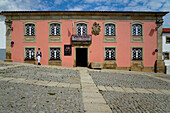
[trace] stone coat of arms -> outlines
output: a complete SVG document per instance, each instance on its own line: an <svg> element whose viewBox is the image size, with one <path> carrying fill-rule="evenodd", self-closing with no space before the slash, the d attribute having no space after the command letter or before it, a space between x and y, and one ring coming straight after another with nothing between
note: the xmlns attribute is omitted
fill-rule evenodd
<svg viewBox="0 0 170 113"><path fill-rule="evenodd" d="M92 30L92 35L93 33L96 37L97 34L98 36L101 30L99 25L96 21L93 25Z"/></svg>

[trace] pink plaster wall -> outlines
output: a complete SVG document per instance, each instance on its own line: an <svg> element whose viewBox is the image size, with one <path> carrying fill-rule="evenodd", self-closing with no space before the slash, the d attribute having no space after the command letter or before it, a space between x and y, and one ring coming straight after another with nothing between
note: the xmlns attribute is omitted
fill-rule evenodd
<svg viewBox="0 0 170 113"><path fill-rule="evenodd" d="M89 62L103 62L104 60L104 56L103 47L106 46L116 46L117 48L117 66L120 67L130 67L131 61L131 46L143 46L144 48L144 66L147 67L153 67L155 62L157 58L157 54L153 55L153 51L157 48L157 32L153 29L157 28L154 22L142 22L144 25L144 43L131 43L131 27L130 23L134 22L132 21L114 21L117 25L117 43L104 43L103 40L103 23L107 21L84 21L89 23L89 33L87 34L91 34L93 23L96 22L101 26L101 30L100 35L94 36L96 35L92 35L92 43L89 48ZM48 46L62 46L62 66L69 67L73 67L74 63L74 47L72 47L72 56L64 56L64 45L70 45L71 43L71 35L75 33L75 28L72 28L72 21L57 21L62 23L62 42L60 43L48 43L48 22L52 22L50 21L33 21L37 23L36 26L37 32L37 42L35 43L23 43L23 23L27 21L13 21L12 28L13 26L12 36L12 40L15 43L11 50L12 52L12 60L15 62L23 62L24 57L23 54L23 47L26 46L35 46L38 48L36 49L41 48L42 53L42 57L41 62L43 65L48 65ZM73 21L76 22L78 21Z"/></svg>

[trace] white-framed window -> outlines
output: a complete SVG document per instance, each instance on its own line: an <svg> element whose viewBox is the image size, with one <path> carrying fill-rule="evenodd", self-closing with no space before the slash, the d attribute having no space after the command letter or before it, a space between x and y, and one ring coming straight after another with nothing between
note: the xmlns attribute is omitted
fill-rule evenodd
<svg viewBox="0 0 170 113"><path fill-rule="evenodd" d="M132 36L142 36L142 25L140 24L133 24L132 27Z"/></svg>
<svg viewBox="0 0 170 113"><path fill-rule="evenodd" d="M60 24L55 23L51 23L53 24L50 24L50 35L53 36L60 36Z"/></svg>
<svg viewBox="0 0 170 113"><path fill-rule="evenodd" d="M166 44L170 44L170 37L168 36L166 36Z"/></svg>
<svg viewBox="0 0 170 113"><path fill-rule="evenodd" d="M168 52L164 52L163 54L164 58L164 60L169 60L169 53Z"/></svg>
<svg viewBox="0 0 170 113"><path fill-rule="evenodd" d="M77 24L77 35L82 36L88 35L87 34L87 24L82 23L78 23L80 24Z"/></svg>
<svg viewBox="0 0 170 113"><path fill-rule="evenodd" d="M25 48L25 60L35 60L35 48Z"/></svg>
<svg viewBox="0 0 170 113"><path fill-rule="evenodd" d="M105 36L115 36L115 25L113 24L105 24Z"/></svg>
<svg viewBox="0 0 170 113"><path fill-rule="evenodd" d="M61 60L60 54L61 56L61 52L60 48L50 48L50 60Z"/></svg>
<svg viewBox="0 0 170 113"><path fill-rule="evenodd" d="M105 51L105 60L116 60L115 52L115 48L109 48L111 47L107 48L106 46Z"/></svg>
<svg viewBox="0 0 170 113"><path fill-rule="evenodd" d="M143 48L132 48L132 60L143 60Z"/></svg>
<svg viewBox="0 0 170 113"><path fill-rule="evenodd" d="M28 36L35 36L35 24L31 24L27 23L29 24L25 24L25 35Z"/></svg>

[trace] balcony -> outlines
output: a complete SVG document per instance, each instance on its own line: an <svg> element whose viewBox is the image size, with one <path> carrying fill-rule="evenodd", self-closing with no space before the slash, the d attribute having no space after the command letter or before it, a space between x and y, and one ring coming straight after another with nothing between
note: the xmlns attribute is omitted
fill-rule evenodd
<svg viewBox="0 0 170 113"><path fill-rule="evenodd" d="M92 40L92 39L91 35L86 35L82 36L76 35L72 35L72 40L71 38L72 44L77 45L87 45L91 44Z"/></svg>

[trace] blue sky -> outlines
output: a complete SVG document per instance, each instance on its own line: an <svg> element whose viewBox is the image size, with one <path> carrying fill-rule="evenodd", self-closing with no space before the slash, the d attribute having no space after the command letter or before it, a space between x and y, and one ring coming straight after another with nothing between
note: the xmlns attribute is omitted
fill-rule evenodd
<svg viewBox="0 0 170 113"><path fill-rule="evenodd" d="M0 0L0 11L18 11L27 10L52 11L76 11L170 11L170 0ZM169 27L170 29L170 14L167 14L164 18L164 22L163 27Z"/></svg>

